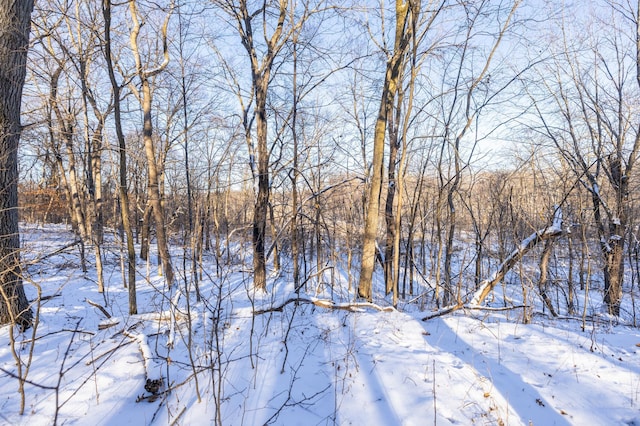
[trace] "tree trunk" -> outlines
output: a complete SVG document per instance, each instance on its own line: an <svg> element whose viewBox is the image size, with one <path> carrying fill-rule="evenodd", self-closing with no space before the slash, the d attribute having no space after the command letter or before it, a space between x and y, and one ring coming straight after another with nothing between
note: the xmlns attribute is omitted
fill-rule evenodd
<svg viewBox="0 0 640 426"><path fill-rule="evenodd" d="M254 207L253 228L253 253L254 287L261 290L266 290L266 252L265 247L266 232L270 190L269 186L269 157L267 143L267 133L266 100L267 92L266 87L268 83L268 74L265 81L260 77L255 84L256 100L256 123L257 131L256 135L257 143L258 165L258 191Z"/></svg>
<svg viewBox="0 0 640 426"><path fill-rule="evenodd" d="M622 235L613 233L608 245L604 243L602 248L605 262L604 269L604 302L607 307L608 313L612 315L619 316L622 297L622 288L624 269L624 243ZM619 225L614 226L619 228Z"/></svg>
<svg viewBox="0 0 640 426"><path fill-rule="evenodd" d="M321 223L321 214L320 201L316 198L314 209L315 214L314 221L315 252L316 267L317 279L316 292L318 295L321 291L321 288L323 280L323 273L320 272L323 270L322 262L323 264L323 249L322 244ZM318 176L318 188L320 188L320 176Z"/></svg>
<svg viewBox="0 0 640 426"><path fill-rule="evenodd" d="M87 272L85 253L85 244L88 239L87 223L80 194L73 143L74 127L73 118L69 116L69 112L61 110L58 100L58 86L59 78L63 70L63 64L60 62L50 81L50 107L54 112L58 121L59 131L60 135L64 141L67 157L68 180L66 177L62 156L58 155L58 164L61 176L65 176L64 180L67 184L66 191L68 195L69 211L71 215L71 219L80 238L80 256L82 271Z"/></svg>
<svg viewBox="0 0 640 426"><path fill-rule="evenodd" d="M91 156L90 160L92 181L92 187L90 187L91 205L90 215L91 219L91 237L95 255L97 279L98 281L98 290L100 293L104 292L104 279L102 257L102 247L104 231L103 214L102 185L101 163L102 141L102 131L104 123L103 119L100 119L91 141Z"/></svg>
<svg viewBox="0 0 640 426"><path fill-rule="evenodd" d="M129 310L129 314L133 315L137 313L136 272L136 260L133 231L130 216L130 205L127 180L126 144L122 127L121 116L120 93L121 89L116 79L111 54L111 39L110 35L111 21L111 4L110 0L103 0L102 8L103 6L105 48L104 52L109 76L114 98L114 112L115 126L118 143L119 161L119 186L118 190L121 209L120 209L122 224L126 237L127 255Z"/></svg>
<svg viewBox="0 0 640 426"><path fill-rule="evenodd" d="M140 229L140 255L139 255L141 259L147 261L149 256L150 232L150 223L152 212L152 207L148 200L145 204L145 208L143 212L142 220L139 227Z"/></svg>
<svg viewBox="0 0 640 426"><path fill-rule="evenodd" d="M297 71L298 61L297 50L298 42L297 38L294 34L292 50L293 67L292 80L292 97L293 101L291 122L293 151L293 167L289 174L292 190L292 205L290 230L291 236L291 250L294 286L296 293L299 293L300 287L299 256L298 227L298 223L297 219L298 215L298 166L299 159L298 156L298 132L297 127L298 95Z"/></svg>
<svg viewBox="0 0 640 426"><path fill-rule="evenodd" d="M456 228L457 214L454 197L459 188L461 173L459 149L460 137L456 137L454 148L454 177L451 182L447 192L447 205L449 209L449 227L447 233L447 238L445 251L444 284L443 301L444 305L449 305L453 299L452 273L453 247Z"/></svg>
<svg viewBox="0 0 640 426"><path fill-rule="evenodd" d="M375 126L371 182L368 200L363 241L361 268L358 287L358 296L370 301L372 300L372 283L376 252L376 240L379 216L380 201L384 171L384 155L385 135L387 127L387 123L398 89L404 57L408 43L406 36L406 27L409 9L409 4L401 0L396 0L396 20L394 50L386 65L386 71L378 113Z"/></svg>
<svg viewBox="0 0 640 426"><path fill-rule="evenodd" d="M171 287L174 277L167 240L163 206L160 188L160 180L162 171L158 166L153 138L153 129L151 112L152 106L152 93L149 79L164 70L169 62L167 42L167 33L168 21L172 10L169 11L165 19L161 32L164 58L162 64L151 70L143 70L142 57L138 44L138 37L142 25L138 16L136 1L130 0L129 5L133 24L130 36L130 42L136 65L136 71L140 80L141 88L137 95L143 114L143 136L144 148L147 161L148 189L148 202L152 209L155 226L158 251L166 282Z"/></svg>
<svg viewBox="0 0 640 426"><path fill-rule="evenodd" d="M386 296L393 290L395 282L395 276L393 267L394 249L395 236L397 232L394 212L394 202L397 184L396 179L396 166L398 150L398 129L395 120L390 120L389 127L389 157L387 175L388 179L387 188L387 195L385 203L385 211L386 233L384 265L385 289ZM399 111L395 114L399 117ZM396 215L400 212L395 212Z"/></svg>
<svg viewBox="0 0 640 426"><path fill-rule="evenodd" d="M545 244L540 260L540 278L538 284L539 291L542 299L549 310L552 316L556 317L557 315L553 306L553 304L547 293L548 281L548 267L549 261L552 251L553 239L548 239Z"/></svg>
<svg viewBox="0 0 640 426"><path fill-rule="evenodd" d="M270 202L268 207L269 211L269 216L270 220L272 237L273 241L273 267L275 272L278 273L281 267L280 262L280 254L279 245L277 241L277 230L275 224L275 219L273 206Z"/></svg>
<svg viewBox="0 0 640 426"><path fill-rule="evenodd" d="M159 185L159 174L152 135L151 98L151 92L148 80L145 78L142 82L143 133L143 139L147 161L148 177L149 181L147 190L154 220L158 252L162 264L162 268L167 284L171 286L174 278L170 255L168 248L164 215Z"/></svg>
<svg viewBox="0 0 640 426"><path fill-rule="evenodd" d="M575 287L573 275L574 275L574 254L573 237L572 233L568 233L568 239L567 237L568 247L567 249L569 258L568 261L568 279L567 284L568 290L567 303L567 307L569 315L573 315L575 310L574 304L575 292Z"/></svg>
<svg viewBox="0 0 640 426"><path fill-rule="evenodd" d="M0 8L0 294L0 324L17 324L24 330L32 325L32 311L23 289L20 264L20 239L18 225L18 148L21 130L20 115L22 92L25 80L27 51L29 42L30 18L33 7L33 0L2 2Z"/></svg>

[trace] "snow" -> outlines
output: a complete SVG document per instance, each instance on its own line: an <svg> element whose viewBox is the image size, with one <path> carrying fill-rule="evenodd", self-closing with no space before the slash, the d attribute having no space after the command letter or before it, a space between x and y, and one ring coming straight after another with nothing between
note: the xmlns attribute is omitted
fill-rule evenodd
<svg viewBox="0 0 640 426"><path fill-rule="evenodd" d="M5 372L18 373L9 342L9 327L0 328L0 411L0 423L15 425L86 424L105 425L190 424L256 425L267 423L281 425L351 424L356 425L502 424L509 425L640 425L640 330L597 315L589 317L583 332L581 318L550 319L535 312L530 323L523 324L521 309L499 311L462 309L422 322L425 313L410 304L399 310L388 308L382 299L350 309L348 300L327 301L326 294L316 298L300 294L306 303L285 303L294 296L292 283L283 278L275 279L269 293L252 295L251 277L238 266L216 277L213 260L200 288L205 300L197 304L193 291L185 289L183 277L170 300L162 294L163 278L139 265L138 296L139 315L127 315L127 289L122 287L117 249L107 250L106 294L98 294L95 272L81 273L76 246L29 267L28 276L42 287L43 296L53 296L43 301L27 382L25 414L19 416L18 380ZM42 228L24 227L25 258L41 256L74 240L62 226ZM30 331L16 335L16 349L25 364L33 342ZM164 384L156 396L144 389L146 378L162 376ZM113 317L109 319L86 300L101 304ZM27 283L26 292L33 298L35 289ZM186 309L186 298L190 297L190 316Z"/></svg>
<svg viewBox="0 0 640 426"><path fill-rule="evenodd" d="M562 232L563 226L563 214L562 210L559 206L555 206L554 210L553 221L551 227L544 231L547 233L557 234Z"/></svg>

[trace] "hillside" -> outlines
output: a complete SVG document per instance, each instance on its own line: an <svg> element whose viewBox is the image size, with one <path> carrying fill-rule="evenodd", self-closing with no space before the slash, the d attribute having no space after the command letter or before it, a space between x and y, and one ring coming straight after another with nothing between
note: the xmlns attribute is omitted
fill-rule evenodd
<svg viewBox="0 0 640 426"><path fill-rule="evenodd" d="M98 295L92 269L83 275L75 245L49 256L75 239L64 227L22 227L26 259L41 259L28 267L26 289L31 299L36 298L35 283L43 289L37 329L15 334L12 346L9 327L0 328L0 423L18 425L82 424L101 425L152 424L295 425L426 425L430 424L543 425L640 425L640 330L598 313L599 295L595 291L584 329L581 317L551 319L535 306L530 324L523 324L521 309L495 310L462 310L425 321L417 304L402 304L399 310L375 308L389 305L383 298L347 309L349 299L335 290L332 308L321 306L331 292L314 293L311 287L299 303L285 303L296 295L286 277L270 277L269 294L252 294L250 274L238 263L224 269L218 277L213 261L205 266L200 288L202 299L198 302L193 288L185 292L183 275L179 279L181 288L166 289L154 266L139 264L138 297L139 315L127 315L127 290L121 284L118 247L107 253L107 292ZM24 414L20 416L19 382L15 375L26 376ZM22 372L17 370L12 348L23 364Z"/></svg>

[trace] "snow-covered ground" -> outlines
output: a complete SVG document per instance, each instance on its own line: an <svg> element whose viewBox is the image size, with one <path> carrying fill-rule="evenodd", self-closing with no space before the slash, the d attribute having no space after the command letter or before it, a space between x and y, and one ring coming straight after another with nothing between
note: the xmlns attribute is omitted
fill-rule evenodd
<svg viewBox="0 0 640 426"><path fill-rule="evenodd" d="M138 315L127 315L127 290L122 284L118 252L106 253L106 294L98 294L95 272L81 273L76 246L29 266L28 277L43 289L38 329L16 334L12 346L8 327L0 328L0 423L15 425L86 424L90 425L201 424L248 425L419 425L476 424L499 425L640 425L640 330L598 315L588 317L584 331L580 318L551 319L536 313L529 324L522 324L522 311L461 310L422 322L425 312L412 305L401 310L380 311L364 305L355 311L318 307L308 295L301 304L288 303L280 310L274 310L293 296L291 282L276 277L268 294L253 294L250 275L240 265L225 266L219 276L213 263L205 266L199 303L192 285L188 292L181 277L179 288L165 289L155 267L139 264ZM45 256L75 239L63 227L34 228L22 227L26 259ZM26 375L24 415L20 415L19 374ZM26 283L30 299L36 295L34 284ZM19 373L12 348L24 366ZM148 381L163 378L160 385ZM174 261L180 270L183 261Z"/></svg>

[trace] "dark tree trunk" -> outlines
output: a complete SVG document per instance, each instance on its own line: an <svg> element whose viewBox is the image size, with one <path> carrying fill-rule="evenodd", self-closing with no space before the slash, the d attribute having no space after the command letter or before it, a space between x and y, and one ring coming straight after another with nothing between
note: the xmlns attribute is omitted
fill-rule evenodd
<svg viewBox="0 0 640 426"><path fill-rule="evenodd" d="M396 281L395 272L393 267L394 247L394 242L397 234L395 214L400 214L394 212L394 202L396 190L396 163L399 145L398 142L398 136L396 123L392 121L389 124L389 158L387 174L388 178L387 195L385 206L386 236L384 263L385 291L386 296L393 290Z"/></svg>
<svg viewBox="0 0 640 426"><path fill-rule="evenodd" d="M611 227L616 228L613 233L608 244L603 244L602 248L605 262L604 269L604 300L609 314L619 316L622 297L622 289L624 269L624 239L623 241L624 230L621 225L616 224ZM620 233L615 233L615 231L620 231Z"/></svg>
<svg viewBox="0 0 640 426"><path fill-rule="evenodd" d="M0 2L0 324L18 324L23 330L32 326L32 312L23 289L20 267L20 240L18 226L18 160L17 153L21 130L20 119L20 109L26 70L26 60L30 27L30 18L33 7L33 0Z"/></svg>
<svg viewBox="0 0 640 426"><path fill-rule="evenodd" d="M269 80L267 75L265 80L259 80L255 83L256 87L256 112L257 134L258 170L258 191L254 207L253 228L253 255L254 285L256 289L266 290L266 253L265 244L270 190L269 179L269 165L267 139L266 99L267 93L266 82Z"/></svg>
<svg viewBox="0 0 640 426"><path fill-rule="evenodd" d="M141 237L140 250L140 258L145 261L148 260L149 247L150 239L150 222L151 218L152 208L151 204L147 201L143 215L142 223L140 225L140 233Z"/></svg>

